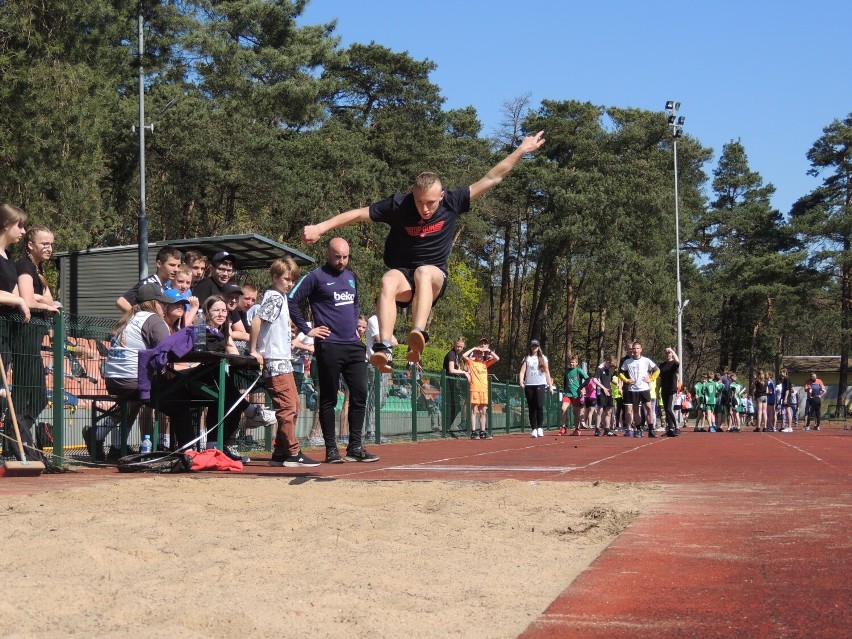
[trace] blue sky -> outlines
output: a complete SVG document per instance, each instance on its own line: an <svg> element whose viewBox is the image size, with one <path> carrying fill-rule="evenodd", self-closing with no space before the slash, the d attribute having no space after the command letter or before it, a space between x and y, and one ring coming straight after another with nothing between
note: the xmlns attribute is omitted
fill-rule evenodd
<svg viewBox="0 0 852 639"><path fill-rule="evenodd" d="M713 159L706 169L711 178L723 145L738 138L747 150L750 166L777 189L772 204L785 214L794 202L822 182L805 174L810 167L805 155L827 124L852 112L852 83L848 45L852 14L851 0L777 1L772 3L740 1L661 3L614 0L577 3L566 0L431 0L425 3L402 0L311 0L299 23L316 24L336 19L341 46L374 41L395 51L407 51L414 59L429 59L439 65L431 77L446 99L445 108L475 107L487 136L500 125L504 102L529 93L535 109L543 99L588 101L603 106L634 107L662 111L666 100L678 100L686 120L684 132L715 150Z"/></svg>

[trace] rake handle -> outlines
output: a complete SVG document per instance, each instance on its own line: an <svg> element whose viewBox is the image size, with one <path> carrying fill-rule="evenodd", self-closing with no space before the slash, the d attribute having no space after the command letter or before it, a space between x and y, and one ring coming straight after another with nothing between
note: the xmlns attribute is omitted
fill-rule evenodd
<svg viewBox="0 0 852 639"><path fill-rule="evenodd" d="M7 378L5 366L1 354L0 357L0 377L2 377L3 388L6 390L6 398L12 420L16 438L19 449L19 454L22 464L28 463L24 449L13 401Z"/></svg>

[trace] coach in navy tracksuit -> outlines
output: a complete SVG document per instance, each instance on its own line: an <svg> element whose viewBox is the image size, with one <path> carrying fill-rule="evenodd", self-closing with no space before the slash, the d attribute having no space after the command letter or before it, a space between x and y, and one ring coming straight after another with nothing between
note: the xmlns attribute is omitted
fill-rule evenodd
<svg viewBox="0 0 852 639"><path fill-rule="evenodd" d="M378 456L367 452L362 443L367 387L366 349L357 334L359 311L356 277L348 268L350 249L348 244L343 238L334 238L329 243L326 253L327 263L303 277L289 294L288 303L291 318L302 333L315 339L315 357L319 372L319 417L325 443L327 463L340 463L344 461L337 450L334 415L341 373L350 393L349 408L349 439L345 459L349 461L371 462L379 460ZM305 321L300 309L300 303L305 299L309 301L315 327L311 328Z"/></svg>

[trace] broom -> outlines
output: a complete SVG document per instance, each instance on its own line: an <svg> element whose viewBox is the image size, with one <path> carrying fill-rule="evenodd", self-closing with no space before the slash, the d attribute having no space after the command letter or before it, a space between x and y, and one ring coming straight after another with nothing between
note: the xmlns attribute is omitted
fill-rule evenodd
<svg viewBox="0 0 852 639"><path fill-rule="evenodd" d="M5 391L10 413L12 420L21 461L6 460L4 464L5 468L5 476L10 477L21 477L40 476L45 469L44 463L40 461L27 460L14 407L5 369L1 354L0 356L0 374Z"/></svg>

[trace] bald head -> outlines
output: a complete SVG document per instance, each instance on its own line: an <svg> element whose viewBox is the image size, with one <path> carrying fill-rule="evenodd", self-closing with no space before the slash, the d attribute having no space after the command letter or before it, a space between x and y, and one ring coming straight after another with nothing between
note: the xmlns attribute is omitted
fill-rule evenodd
<svg viewBox="0 0 852 639"><path fill-rule="evenodd" d="M348 242L342 238L337 237L330 240L326 254L328 265L339 272L341 272L347 268L350 254L350 248Z"/></svg>

